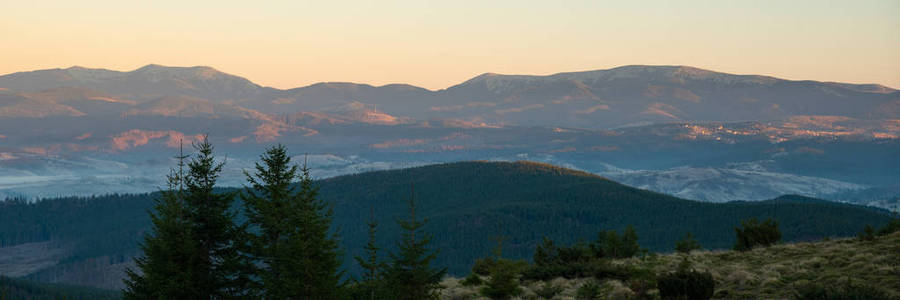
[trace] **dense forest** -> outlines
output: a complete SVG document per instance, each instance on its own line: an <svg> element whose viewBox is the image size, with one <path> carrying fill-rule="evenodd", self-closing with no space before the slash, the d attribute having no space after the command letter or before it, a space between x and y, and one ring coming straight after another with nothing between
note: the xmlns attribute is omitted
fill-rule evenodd
<svg viewBox="0 0 900 300"><path fill-rule="evenodd" d="M8 277L0 276L0 299L19 299L42 300L68 299L75 300L92 300L121 299L120 292L87 287L65 285L57 284L43 283Z"/></svg>
<svg viewBox="0 0 900 300"><path fill-rule="evenodd" d="M504 239L503 254L507 258L530 260L536 248L546 236L563 245L594 239L599 232L630 228L638 233L640 246L652 252L671 252L679 238L690 232L706 249L731 248L735 243L734 229L744 220L753 218L778 220L784 241L806 241L854 235L867 225L880 226L893 218L887 211L796 196L786 196L758 202L702 203L629 187L592 174L534 162L459 162L406 169L363 173L308 182L317 189L317 197L332 214L330 230L335 235L345 276L358 277L362 271L353 257L363 256L366 243L381 249L392 248L401 229L395 221L406 216L409 198L415 197L418 215L426 220L421 229L434 235L429 246L439 251L432 263L447 268L449 275L467 275L476 259L490 255L496 239ZM30 201L11 199L0 202L0 247L50 241L54 247L65 250L59 264L30 274L31 279L120 289L123 270L141 251L138 245L150 228L149 213L162 192L136 195L111 195L82 198L75 197ZM248 219L241 201L233 201L228 213L236 215L235 224L244 224ZM377 235L371 236L366 222L380 222ZM215 193L237 195L238 189L216 188ZM376 258L384 259L387 252L381 251Z"/></svg>

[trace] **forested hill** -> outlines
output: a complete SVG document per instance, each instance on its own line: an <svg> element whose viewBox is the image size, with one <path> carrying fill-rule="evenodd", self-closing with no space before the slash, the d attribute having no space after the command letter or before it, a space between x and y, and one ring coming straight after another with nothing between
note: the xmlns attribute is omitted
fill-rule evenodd
<svg viewBox="0 0 900 300"><path fill-rule="evenodd" d="M121 295L117 292L93 288L33 282L25 280L0 276L0 299L54 300L56 299L79 300L87 300L120 299Z"/></svg>
<svg viewBox="0 0 900 300"><path fill-rule="evenodd" d="M351 251L362 248L365 227L359 224L369 216L369 205L373 206L382 223L393 225L390 216L401 217L410 189L414 188L419 212L431 219L426 229L435 234L436 244L452 273L463 274L476 257L487 255L494 244L492 237L505 236L504 253L515 257L530 258L536 244L545 236L564 243L595 239L599 230L620 230L630 224L637 229L641 245L653 251L672 251L675 242L686 232L692 232L706 248L730 248L734 242L734 228L740 225L741 220L751 218L779 220L785 241L808 241L830 236L853 236L867 224L883 224L891 218L886 212L863 207L798 196L783 196L769 201L753 202L707 203L688 200L626 186L593 174L532 162L461 162L398 170L373 172L321 180L322 196L334 203ZM384 239L393 239L394 226L385 226L380 236Z"/></svg>
<svg viewBox="0 0 900 300"><path fill-rule="evenodd" d="M538 242L545 236L562 243L596 239L597 231L612 229L620 230L631 223L636 229L642 246L654 251L671 251L676 240L687 232L692 232L703 246L709 248L730 248L734 241L734 229L744 218L774 218L780 222L785 241L805 241L831 237L856 235L867 224L879 226L892 218L886 211L795 196L787 196L760 202L702 203L629 187L592 174L532 162L459 162L406 169L374 172L343 176L318 181L322 198L334 205L334 227L340 235L345 254L345 267L355 274L356 266L351 257L361 254L366 238L366 222L372 210L379 223L378 240L384 250L392 251L399 235L394 219L405 214L410 193L416 196L417 215L429 218L426 230L435 235L431 246L441 250L436 264L448 267L451 275L467 274L474 259L487 255L494 244L494 237L505 236L504 255L516 258L530 258ZM20 274L31 274L33 279L116 287L115 275L137 250L137 242L148 227L147 209L151 207L152 194L144 195L52 199L29 204L20 201L0 204L0 244L6 247L52 240L66 251L59 256L59 264L39 270L22 270ZM107 278L102 282L90 282L83 278ZM104 272L102 277L90 272Z"/></svg>

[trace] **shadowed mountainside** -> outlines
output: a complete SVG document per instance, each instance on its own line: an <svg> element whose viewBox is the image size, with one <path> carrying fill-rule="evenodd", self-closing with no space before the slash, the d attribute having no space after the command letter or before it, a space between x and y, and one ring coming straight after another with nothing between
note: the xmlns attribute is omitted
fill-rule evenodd
<svg viewBox="0 0 900 300"><path fill-rule="evenodd" d="M746 218L772 218L779 220L785 241L809 241L829 237L852 236L867 224L880 225L890 220L890 214L881 210L796 196L786 196L767 201L753 202L701 203L628 187L595 175L539 163L463 162L343 176L318 181L322 198L335 207L334 227L340 235L346 253L344 265L354 274L358 271L352 257L359 254L366 240L366 221L372 208L380 223L378 243L384 249L392 249L398 229L393 220L404 215L408 198L413 186L419 214L429 219L426 230L434 235L432 246L441 251L436 264L449 267L451 274L459 275L467 273L473 261L488 254L494 243L491 237L505 235L504 254L514 258L530 258L536 246L545 235L563 243L572 243L580 239L592 240L600 230L621 229L630 224L637 229L641 245L655 251L671 251L673 243L686 232L691 231L704 246L715 249L731 247L734 241L733 228ZM147 211L155 194L53 199L29 204L24 202L4 202L0 207L0 241L6 247L30 243L51 241L65 252L54 266L31 270L29 278L111 288L121 287L115 279L137 251L137 243L148 225Z"/></svg>

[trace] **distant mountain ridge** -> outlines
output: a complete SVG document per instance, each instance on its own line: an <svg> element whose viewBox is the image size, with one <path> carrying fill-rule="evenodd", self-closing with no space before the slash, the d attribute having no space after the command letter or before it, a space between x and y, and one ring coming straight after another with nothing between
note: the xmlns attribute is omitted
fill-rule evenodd
<svg viewBox="0 0 900 300"><path fill-rule="evenodd" d="M727 74L685 66L626 66L604 70L559 73L545 76L485 73L443 90L430 90L406 84L372 85L330 81L292 89L275 89L208 67L172 67L150 65L126 72L79 67L21 72L0 76L0 174L0 194L51 195L77 190L82 193L153 191L155 172L165 172L167 159L181 144L187 145L207 133L217 147L228 148L234 160L253 160L264 146L277 142L302 151L345 158L349 165L329 170L327 174L343 174L359 167L365 169L464 160L499 160L536 159L603 173L608 165L634 172L618 173L614 178L650 189L703 200L767 199L786 192L819 197L819 191L842 193L897 183L896 158L900 144L900 91L884 86L779 79L769 76ZM111 162L95 168L80 168L69 163L97 160ZM761 170L733 170L732 165L760 162ZM225 177L241 179L240 169ZM60 180L53 172L71 175Z"/></svg>
<svg viewBox="0 0 900 300"><path fill-rule="evenodd" d="M189 96L221 103L229 103L270 114L322 111L354 102L370 104L389 114L423 120L435 118L485 122L489 124L533 126L561 126L581 128L608 128L632 124L684 122L777 120L797 115L832 115L866 119L900 119L900 91L880 85L785 80L767 76L727 74L685 66L626 66L605 70L559 73L548 76L484 74L445 89L433 91L406 84L374 85L331 82L284 90L260 86L244 78L222 72L210 67L171 67L148 65L126 72L78 67L22 72L0 76L0 88L17 93L29 93L66 87L76 87L118 96L141 102L172 96Z"/></svg>

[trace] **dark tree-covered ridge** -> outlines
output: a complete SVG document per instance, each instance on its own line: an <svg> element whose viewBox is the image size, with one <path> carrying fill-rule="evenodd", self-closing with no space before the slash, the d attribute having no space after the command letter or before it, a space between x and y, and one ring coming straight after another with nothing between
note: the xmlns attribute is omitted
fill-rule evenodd
<svg viewBox="0 0 900 300"><path fill-rule="evenodd" d="M532 162L458 162L398 170L370 172L318 180L319 198L335 208L332 229L339 230L342 248L347 249L343 264L350 274L360 274L360 269L352 257L363 256L368 234L367 222L372 207L379 222L377 248L393 250L392 238L400 229L392 220L406 216L410 182L416 186L417 215L428 218L429 222L422 229L434 235L431 245L442 252L433 264L448 267L449 274L463 276L470 271L472 262L490 251L494 244L487 236L506 236L503 256L513 259L530 259L544 235L562 245L571 245L579 239L594 240L600 230L623 230L631 223L640 237L640 246L649 250L667 252L687 232L691 232L699 243L708 249L730 249L735 243L734 227L740 226L740 221L752 218L778 220L783 242L818 240L824 237L854 236L868 224L880 227L892 218L886 211L798 196L784 196L773 200L754 202L702 203L629 187L592 174ZM108 256L123 261L137 252L137 237L150 225L146 213L157 194L102 196L87 198L64 198L28 203L22 201L0 202L0 242L6 245L46 240L65 241L75 249L63 264L74 264L92 257ZM50 280L61 267L54 267L32 276Z"/></svg>

